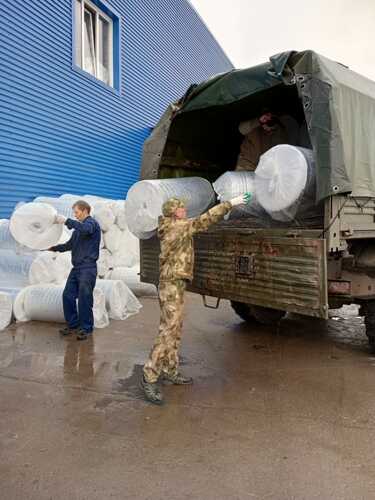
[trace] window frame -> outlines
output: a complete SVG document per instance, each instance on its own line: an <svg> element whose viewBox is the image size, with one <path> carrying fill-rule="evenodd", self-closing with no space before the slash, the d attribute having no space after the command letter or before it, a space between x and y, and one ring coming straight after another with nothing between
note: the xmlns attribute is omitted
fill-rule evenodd
<svg viewBox="0 0 375 500"><path fill-rule="evenodd" d="M89 0L79 0L80 6L80 19L77 19L76 10L77 0L73 0L72 4L73 6L73 42L72 47L73 67L98 82L113 90L116 90L115 81L115 63L114 59L115 55L114 45L115 41L115 20L107 14L96 4ZM85 22L84 17L86 4L90 13L95 14L93 20L95 27L95 59L94 63L95 69L94 74L84 69L85 31ZM108 23L109 29L109 83L105 82L99 75L100 70L99 59L99 17ZM79 32L80 38L80 61L77 60L76 48L77 44L77 32ZM77 22L80 22L79 31L77 28Z"/></svg>

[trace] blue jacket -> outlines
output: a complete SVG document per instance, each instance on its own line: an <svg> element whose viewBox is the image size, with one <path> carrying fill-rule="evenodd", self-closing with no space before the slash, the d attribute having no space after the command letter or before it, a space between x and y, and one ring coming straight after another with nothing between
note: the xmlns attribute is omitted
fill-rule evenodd
<svg viewBox="0 0 375 500"><path fill-rule="evenodd" d="M95 219L89 216L82 222L77 221L68 218L65 223L68 229L75 229L69 241L64 244L57 245L51 248L52 251L63 252L68 251L72 251L72 264L74 268L81 268L94 267L99 257L99 253L101 234L101 230L99 225Z"/></svg>

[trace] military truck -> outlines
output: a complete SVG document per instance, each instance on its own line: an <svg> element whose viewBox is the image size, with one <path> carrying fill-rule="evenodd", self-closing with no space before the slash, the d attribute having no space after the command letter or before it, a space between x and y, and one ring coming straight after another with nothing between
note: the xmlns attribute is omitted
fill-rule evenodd
<svg viewBox="0 0 375 500"><path fill-rule="evenodd" d="M277 322L288 312L327 319L329 309L352 303L361 304L370 346L375 344L375 83L355 73L342 64L332 61L312 51L297 52L291 51L272 56L268 62L251 68L220 74L198 85L192 86L178 102L170 105L144 146L141 179L201 176L213 182L224 172L235 168L241 142L238 125L241 120L257 117L264 107L291 115L307 130L316 165L316 207L320 215L312 221L300 220L264 228L253 218L224 221L194 239L196 260L194 279L188 289L203 296L205 305L217 307L220 299L229 299L235 311L246 321ZM159 245L158 238L141 241L141 281L157 284Z"/></svg>

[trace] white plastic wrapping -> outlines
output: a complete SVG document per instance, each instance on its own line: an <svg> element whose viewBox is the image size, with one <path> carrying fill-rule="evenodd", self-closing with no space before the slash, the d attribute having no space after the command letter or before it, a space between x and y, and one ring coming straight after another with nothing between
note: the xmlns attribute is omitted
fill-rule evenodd
<svg viewBox="0 0 375 500"><path fill-rule="evenodd" d="M71 260L71 252L58 253L56 252L43 252L38 254L32 263L29 272L29 282L31 285L44 284L65 284L68 276L72 267Z"/></svg>
<svg viewBox="0 0 375 500"><path fill-rule="evenodd" d="M13 237L10 231L10 221L7 219L0 219L0 249L5 250L12 250L16 251L17 249L17 243L15 239Z"/></svg>
<svg viewBox="0 0 375 500"><path fill-rule="evenodd" d="M55 265L56 253L47 251L49 252L42 252L35 258L30 267L29 272L29 281L30 285L55 283L57 278Z"/></svg>
<svg viewBox="0 0 375 500"><path fill-rule="evenodd" d="M186 178L155 180L146 180L135 183L128 192L126 203L126 217L128 226L131 232L139 238L146 239L150 237L154 234L158 224L158 218L162 213L162 206L164 202L173 197L183 200L186 204L188 216L193 217L198 216L209 208L215 200L215 195L211 185L206 179L195 177Z"/></svg>
<svg viewBox="0 0 375 500"><path fill-rule="evenodd" d="M254 199L255 195L254 172L242 171L228 171L222 175L213 183L213 187L217 195L220 202L228 201L246 192L251 193Z"/></svg>
<svg viewBox="0 0 375 500"><path fill-rule="evenodd" d="M261 217L264 211L257 201L255 189L255 173L248 171L228 171L222 175L213 183L213 187L217 195L220 202L230 201L232 199L245 193L249 193L252 195L250 203L246 205L241 205L233 208L231 212L226 218L231 218L229 219L251 215Z"/></svg>
<svg viewBox="0 0 375 500"><path fill-rule="evenodd" d="M34 259L34 255L19 255L10 250L0 250L0 286L5 287L21 287L29 285L29 274L30 268Z"/></svg>
<svg viewBox="0 0 375 500"><path fill-rule="evenodd" d="M102 201L106 201L106 199L102 197L94 195L87 194L82 197L81 198L91 205L93 205L98 202Z"/></svg>
<svg viewBox="0 0 375 500"><path fill-rule="evenodd" d="M18 294L22 289L22 287L2 286L0 283L0 292L6 293L8 295L12 298L12 302L14 302L15 299Z"/></svg>
<svg viewBox="0 0 375 500"><path fill-rule="evenodd" d="M109 318L117 320L124 320L130 316L138 313L142 306L136 297L124 282L119 280L97 280L96 287L102 290L105 296L107 311L108 309Z"/></svg>
<svg viewBox="0 0 375 500"><path fill-rule="evenodd" d="M56 209L49 205L44 203L26 203L15 210L10 221L10 232L17 242L32 249L39 250L47 249L52 246L57 244L61 237L63 229L62 224L55 224L55 219L57 214Z"/></svg>
<svg viewBox="0 0 375 500"><path fill-rule="evenodd" d="M13 302L12 296L10 294L0 291L0 331L1 331L8 327L12 320Z"/></svg>
<svg viewBox="0 0 375 500"><path fill-rule="evenodd" d="M266 212L274 219L280 221L292 221L295 217L297 213L312 207L314 205L315 197L314 189L315 185L315 168L313 154L311 150L288 145L278 145L269 150L261 156L258 166L255 172L255 186L257 199Z"/></svg>
<svg viewBox="0 0 375 500"><path fill-rule="evenodd" d="M64 224L61 237L58 243L59 244L63 244L70 240L71 237L73 233L73 230L69 230Z"/></svg>
<svg viewBox="0 0 375 500"><path fill-rule="evenodd" d="M113 202L111 205L112 210L115 216L115 224L122 230L126 230L127 228L126 216L125 209L125 201L123 200L118 200L120 201Z"/></svg>
<svg viewBox="0 0 375 500"><path fill-rule="evenodd" d="M34 199L34 203L43 203L55 208L55 209L59 214L64 216L68 218L74 218L73 210L72 206L74 202L68 199L55 198L51 197L43 197L41 196Z"/></svg>
<svg viewBox="0 0 375 500"><path fill-rule="evenodd" d="M112 225L107 232L105 232L103 236L104 240L105 248L109 250L112 254L118 251L122 242L122 232L117 225Z"/></svg>
<svg viewBox="0 0 375 500"><path fill-rule="evenodd" d="M72 268L71 256L71 252L64 252L55 254L56 256L54 263L55 266L56 284L65 284Z"/></svg>
<svg viewBox="0 0 375 500"><path fill-rule="evenodd" d="M35 285L24 288L17 296L14 303L14 313L16 320L22 322L34 320L38 321L65 322L63 310L63 301L62 299L64 287L56 285ZM97 328L103 328L109 324L108 314L106 310L104 293L99 289L94 289L94 305L93 309L94 317L94 326Z"/></svg>
<svg viewBox="0 0 375 500"><path fill-rule="evenodd" d="M98 276L101 278L105 277L111 267L113 267L112 262L113 262L111 253L106 249L104 248L100 250L99 254L99 258L97 262L97 264Z"/></svg>
<svg viewBox="0 0 375 500"><path fill-rule="evenodd" d="M110 202L101 201L103 202L97 202L94 206L93 214L94 212L94 217L99 224L102 231L105 232L109 230L113 226L115 222L115 215L112 210Z"/></svg>
<svg viewBox="0 0 375 500"><path fill-rule="evenodd" d="M69 203L72 205L76 202L83 199L83 197L81 196L68 193L67 193L60 195L59 199Z"/></svg>
<svg viewBox="0 0 375 500"><path fill-rule="evenodd" d="M120 280L124 282L137 297L157 297L157 290L155 286L151 284L141 282L139 274L140 273L140 269L139 265L130 268L122 267L115 268L109 272L106 278L110 280Z"/></svg>
<svg viewBox="0 0 375 500"><path fill-rule="evenodd" d="M113 258L111 267L132 267L139 263L140 258L139 251L139 240L127 229L122 231L119 248L112 255Z"/></svg>

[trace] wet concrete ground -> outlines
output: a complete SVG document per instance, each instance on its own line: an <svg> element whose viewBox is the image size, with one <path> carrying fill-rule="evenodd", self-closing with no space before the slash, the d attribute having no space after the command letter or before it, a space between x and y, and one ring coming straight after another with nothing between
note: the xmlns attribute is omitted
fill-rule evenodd
<svg viewBox="0 0 375 500"><path fill-rule="evenodd" d="M0 498L6 500L63 500L149 499L155 500L316 499L365 500L375 498L375 357L369 354L362 321L350 310L325 322L293 316L282 321L279 328L252 326L242 322L225 302L217 311L202 308L200 297L188 295L182 352L184 371L196 377L192 387L165 387L167 403L163 408L151 406L143 401L138 390L140 367L148 352L157 329L158 305L156 300L145 299L142 313L124 322L112 322L109 328L97 331L93 339L83 343L59 338L55 325L36 323L15 325L0 334Z"/></svg>

